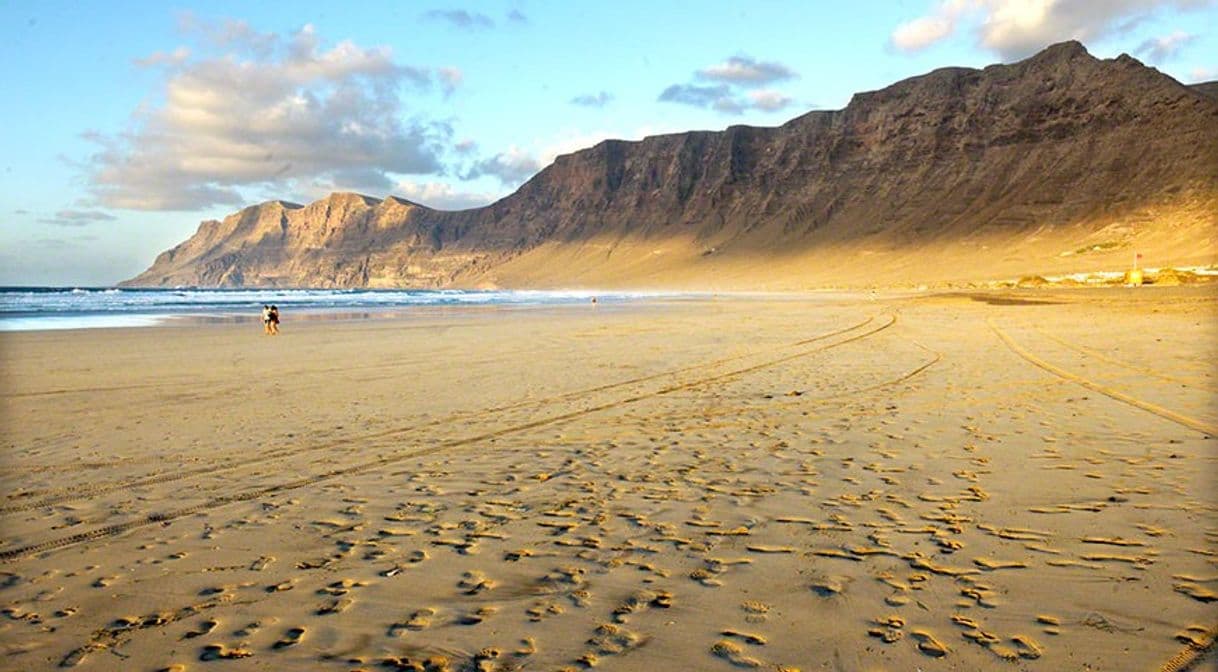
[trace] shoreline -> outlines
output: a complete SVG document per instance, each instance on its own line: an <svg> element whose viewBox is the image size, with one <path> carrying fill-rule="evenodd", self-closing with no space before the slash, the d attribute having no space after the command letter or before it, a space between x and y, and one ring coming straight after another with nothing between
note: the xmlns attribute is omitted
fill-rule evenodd
<svg viewBox="0 0 1218 672"><path fill-rule="evenodd" d="M1005 282L1001 285L948 287L905 287L894 289L819 288L804 290L707 291L651 290L635 292L616 290L501 290L520 293L526 298L502 302L454 302L401 305L308 306L300 308L284 303L284 312L295 322L352 321L375 319L407 319L435 311L453 311L491 309L532 309L574 307L594 303L599 306L612 307L662 302L718 300L843 300L950 295L1051 292L1061 290L1162 292L1171 288L1204 287L1212 284L1218 275L1205 273L1202 281L1176 284L1148 284L1136 287L1110 282L1084 282L1072 276L1041 278L1036 282ZM256 304L242 310L228 308L209 312L203 303L187 311L164 310L135 312L0 313L0 333L163 327L194 327L210 325L259 323ZM269 289L221 290L221 292L274 292ZM291 291L327 292L315 289ZM384 290L390 292L413 290Z"/></svg>
<svg viewBox="0 0 1218 672"><path fill-rule="evenodd" d="M237 324L260 321L258 310L261 303L282 303L281 311L298 321L320 321L397 318L404 318L419 312L491 308L524 309L584 305L588 303L611 306L658 301L696 300L706 295L701 293L659 292L542 292L538 291L497 292L482 302L479 295L457 292L458 299L449 298L411 303L365 304L354 301L348 305L302 304L298 298L260 289L259 300L243 307L229 305L212 307L205 301L186 306L104 310L14 311L0 313L0 332L75 330L98 328L129 328L195 326L210 324ZM299 290L326 297L331 290ZM191 290L206 295L209 290ZM396 291L385 294L409 294ZM240 290L232 293L244 293L248 290Z"/></svg>

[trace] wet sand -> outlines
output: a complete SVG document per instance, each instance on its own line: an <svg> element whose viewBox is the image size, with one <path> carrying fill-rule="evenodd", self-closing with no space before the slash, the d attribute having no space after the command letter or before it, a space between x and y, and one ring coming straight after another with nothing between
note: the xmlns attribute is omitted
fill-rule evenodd
<svg viewBox="0 0 1218 672"><path fill-rule="evenodd" d="M286 323L277 339L245 325L0 334L3 363L0 528L0 668L19 670L509 670L513 669L1184 670L1218 623L1218 519L1216 509L1218 290L1205 287L733 299L529 310L429 313L393 320Z"/></svg>

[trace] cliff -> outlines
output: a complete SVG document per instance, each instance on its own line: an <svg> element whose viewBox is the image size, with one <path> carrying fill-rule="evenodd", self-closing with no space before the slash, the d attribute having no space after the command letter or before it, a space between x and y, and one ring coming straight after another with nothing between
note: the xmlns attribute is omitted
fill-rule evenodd
<svg viewBox="0 0 1218 672"><path fill-rule="evenodd" d="M1028 273L1120 267L1135 248L1152 264L1214 262L1218 248L1218 103L1207 84L1189 88L1126 55L1110 60L1095 59L1077 42L1052 46L1025 61L981 69L945 68L854 97L843 110L810 112L775 128L733 126L721 132L693 132L650 137L634 142L612 140L560 157L506 198L483 208L445 213L399 199L337 194L304 207L278 201L250 207L219 222L204 222L192 238L162 255L133 285L392 286L696 286L710 288L765 288L959 281Z"/></svg>

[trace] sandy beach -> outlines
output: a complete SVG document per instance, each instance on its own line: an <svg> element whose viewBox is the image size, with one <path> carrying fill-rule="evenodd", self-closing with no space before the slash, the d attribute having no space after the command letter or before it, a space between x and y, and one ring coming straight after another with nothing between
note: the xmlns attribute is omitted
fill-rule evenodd
<svg viewBox="0 0 1218 672"><path fill-rule="evenodd" d="M1211 670L1218 589L1218 403L1218 288L1210 287L1017 290L985 293L823 294L521 309L424 310L391 319L300 322L286 314L281 337L264 337L257 323L1 334L0 669L11 670L627 670Z"/></svg>

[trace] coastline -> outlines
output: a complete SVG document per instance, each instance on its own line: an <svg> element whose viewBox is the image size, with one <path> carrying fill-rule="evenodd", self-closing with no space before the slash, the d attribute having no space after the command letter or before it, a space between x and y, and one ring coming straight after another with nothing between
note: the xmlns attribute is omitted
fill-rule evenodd
<svg viewBox="0 0 1218 672"><path fill-rule="evenodd" d="M440 289L220 287L211 288L69 287L0 287L0 332L72 329L239 324L255 321L259 305L274 302L301 321L401 318L415 314L417 309L494 306L523 308L578 304L587 302L608 304L703 299L718 297L742 300L819 297L898 296L929 294L1020 290L1109 289L1127 287L1123 272L1105 271L1042 276L1030 275L1016 279L876 287L830 286L801 289L718 289L704 290L606 287L602 288ZM1139 284L1156 288L1204 285L1218 281L1218 268L1213 266L1145 268ZM53 297L59 294L76 298L70 305L42 304L36 297ZM95 303L81 297L105 297Z"/></svg>
<svg viewBox="0 0 1218 672"><path fill-rule="evenodd" d="M436 310L488 307L521 308L580 305L588 302L609 305L664 300L679 300L707 296L699 292L602 290L414 290L226 288L152 289L104 288L9 288L0 291L0 332L164 326L195 326L207 324L237 324L258 321L261 304L279 304L282 311L301 321L400 318Z"/></svg>
<svg viewBox="0 0 1218 672"><path fill-rule="evenodd" d="M1217 510L1210 487L1218 471L1214 438L1119 396L1215 427L1218 287L778 295L513 309L437 309L387 319L285 322L282 337L262 337L256 323L0 334L4 363L0 570L7 574L5 656L14 667L106 669L117 652L132 670L223 659L226 669L372 669L443 656L454 669L488 660L555 669L594 659L613 669L646 669L665 664L725 670L751 659L765 666L926 669L941 655L959 669L989 669L1009 653L1033 671L1087 665L1100 669L1151 669L1180 651L1178 636L1211 617L1215 542L1204 524ZM1004 341L1092 385L1091 389L1036 365Z"/></svg>

